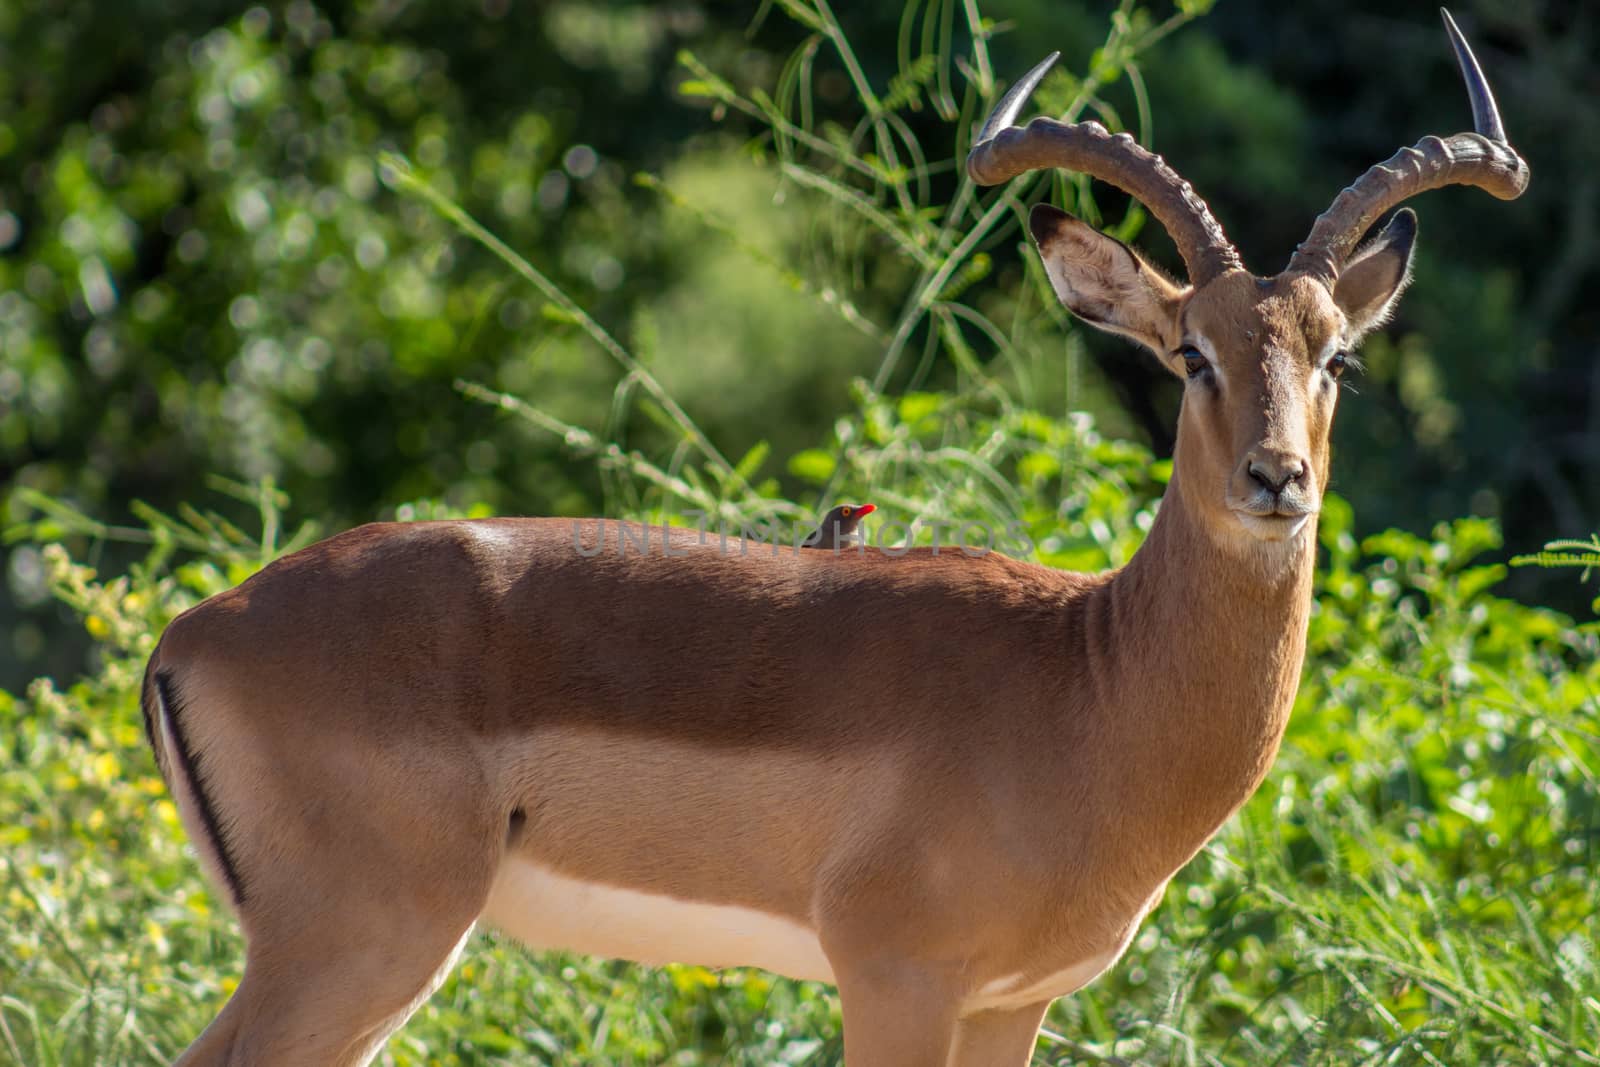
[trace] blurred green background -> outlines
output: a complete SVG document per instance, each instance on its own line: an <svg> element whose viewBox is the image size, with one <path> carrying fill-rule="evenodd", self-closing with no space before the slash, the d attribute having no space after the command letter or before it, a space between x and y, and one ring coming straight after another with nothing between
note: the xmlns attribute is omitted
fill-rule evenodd
<svg viewBox="0 0 1600 1067"><path fill-rule="evenodd" d="M275 477L299 513L335 530L425 499L510 513L594 513L608 506L603 479L562 444L461 397L452 381L477 380L634 447L669 442L634 405L614 401L620 370L435 211L381 182L376 154L392 148L573 295L636 353L728 456L766 440L778 458L826 437L855 376L875 373L909 268L904 251L817 209L818 195L781 169L768 126L707 96L682 93L685 49L742 91L775 92L807 30L783 5L396 0L250 7L200 2L40 0L0 4L0 484L41 490L115 524L136 498L166 509L204 493L206 476ZM1392 326L1365 346L1366 370L1340 412L1334 489L1353 502L1359 530L1416 528L1465 513L1501 518L1511 550L1593 529L1600 496L1600 362L1595 361L1598 137L1596 10L1582 3L1463 0L1457 11L1492 75L1512 138L1533 165L1530 193L1509 205L1460 188L1423 197L1417 279ZM1103 89L1103 101L1203 191L1254 271L1274 273L1334 194L1363 169L1425 133L1464 129L1470 115L1433 6L1364 0L1231 0L1152 46L1139 60L1151 123L1127 78ZM1169 450L1177 390L1151 360L1118 341L1042 329L1027 338L1026 401L1046 411L1089 410L1109 432ZM9 548L0 621L0 687L81 670L86 648L80 625L49 603L37 547ZM882 90L926 49L967 56L970 40L953 4L861 5L838 10L868 80ZM1010 80L1052 47L1085 70L1116 6L1052 1L986 4L995 77ZM943 204L956 190L944 66L900 110L928 154L926 203ZM847 72L824 49L803 86L816 123L859 107ZM913 337L885 388L946 387L956 373L943 354ZM1521 571L1509 589L1528 600L1581 605L1565 578ZM995 272L975 285L1013 289L1022 266L1011 242L992 248ZM817 296L831 290L880 330L854 329ZM1157 259L1179 266L1157 225L1137 238ZM1095 190L1107 221L1123 218L1117 193ZM776 458L758 473L804 488Z"/></svg>

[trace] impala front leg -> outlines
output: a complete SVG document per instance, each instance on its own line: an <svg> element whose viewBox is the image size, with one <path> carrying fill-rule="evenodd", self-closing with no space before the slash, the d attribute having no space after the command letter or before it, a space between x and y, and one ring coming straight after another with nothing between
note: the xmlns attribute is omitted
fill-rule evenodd
<svg viewBox="0 0 1600 1067"><path fill-rule="evenodd" d="M958 967L897 960L873 960L834 964L844 1024L846 1064L850 1067L933 1067L947 1062L957 1029L959 1005L964 992Z"/></svg>
<svg viewBox="0 0 1600 1067"><path fill-rule="evenodd" d="M952 1046L945 1067L1025 1067L1031 1060L1040 1027L1051 1001L1044 1001L1012 1010L984 1012L960 1019Z"/></svg>

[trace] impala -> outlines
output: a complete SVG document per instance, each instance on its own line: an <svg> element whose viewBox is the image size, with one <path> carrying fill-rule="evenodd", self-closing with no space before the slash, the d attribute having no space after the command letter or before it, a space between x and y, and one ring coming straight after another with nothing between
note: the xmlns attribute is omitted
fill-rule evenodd
<svg viewBox="0 0 1600 1067"><path fill-rule="evenodd" d="M649 552L593 551L599 527L567 520L513 519L362 526L284 558L173 621L149 663L143 697L151 743L204 865L237 912L248 946L241 984L180 1064L362 1065L441 981L479 920L531 944L652 962L747 965L837 985L852 1067L1026 1064L1047 1006L1108 970L1170 880L1262 782L1281 741L1302 665L1337 380L1362 336L1384 321L1408 281L1416 218L1403 210L1359 251L1356 243L1382 214L1419 191L1459 182L1513 199L1528 182L1471 51L1445 15L1478 130L1407 147L1341 192L1278 276L1250 275L1203 202L1160 158L1092 123L1011 123L1054 56L1005 95L966 161L979 184L1051 166L1087 173L1138 197L1174 237L1190 282L1171 282L1131 249L1046 204L1033 208L1030 230L1059 299L1084 321L1138 341L1185 383L1172 480L1147 541L1124 569L1090 577L991 555L738 551L678 530Z"/></svg>

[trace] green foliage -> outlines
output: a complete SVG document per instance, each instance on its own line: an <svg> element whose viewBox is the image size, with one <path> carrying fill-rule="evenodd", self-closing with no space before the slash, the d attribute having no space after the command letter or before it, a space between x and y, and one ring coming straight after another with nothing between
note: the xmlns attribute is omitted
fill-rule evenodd
<svg viewBox="0 0 1600 1067"><path fill-rule="evenodd" d="M1515 556L1511 561L1512 566L1532 566L1546 569L1581 568L1580 581L1587 582L1593 572L1600 568L1600 535L1591 535L1588 540L1562 539L1547 542L1541 552ZM1600 596L1591 605L1593 611L1600 613Z"/></svg>

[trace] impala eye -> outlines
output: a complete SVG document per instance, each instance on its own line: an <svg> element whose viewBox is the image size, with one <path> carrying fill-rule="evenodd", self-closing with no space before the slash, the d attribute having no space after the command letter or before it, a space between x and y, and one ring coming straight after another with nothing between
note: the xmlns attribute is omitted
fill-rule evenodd
<svg viewBox="0 0 1600 1067"><path fill-rule="evenodd" d="M1334 353L1327 362L1326 368L1329 373L1336 378L1342 374L1350 362L1350 353L1341 350Z"/></svg>
<svg viewBox="0 0 1600 1067"><path fill-rule="evenodd" d="M1209 363L1203 354L1194 345L1184 345L1179 349L1178 354L1184 361L1187 376L1192 379L1197 377L1209 368Z"/></svg>

